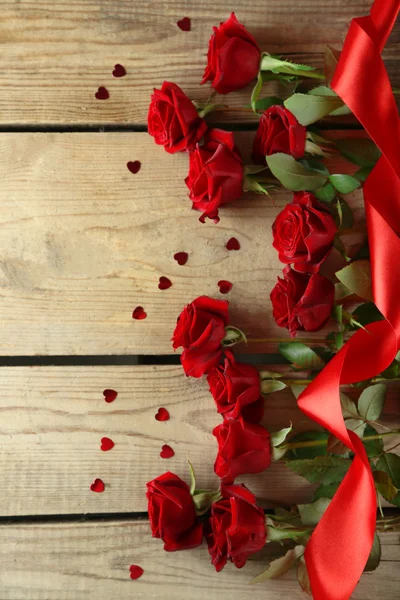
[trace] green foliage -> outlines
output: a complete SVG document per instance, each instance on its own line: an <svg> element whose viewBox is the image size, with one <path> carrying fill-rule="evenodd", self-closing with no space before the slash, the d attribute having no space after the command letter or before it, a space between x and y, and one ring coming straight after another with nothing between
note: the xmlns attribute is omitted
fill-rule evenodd
<svg viewBox="0 0 400 600"><path fill-rule="evenodd" d="M373 322L385 319L381 313L373 302L368 302L360 305L352 312L352 316L363 326Z"/></svg>
<svg viewBox="0 0 400 600"><path fill-rule="evenodd" d="M342 480L352 462L350 459L333 456L319 456L311 460L307 459L294 460L286 462L287 466L296 473L304 477L312 483L328 484L334 482Z"/></svg>
<svg viewBox="0 0 400 600"><path fill-rule="evenodd" d="M343 156L355 164L362 168L370 169L374 167L381 154L380 150L372 140L363 138L344 138L335 141L337 147Z"/></svg>
<svg viewBox="0 0 400 600"><path fill-rule="evenodd" d="M334 187L339 193L343 194L347 194L352 192L360 187L360 181L352 176L344 174L334 174L329 176L329 180Z"/></svg>
<svg viewBox="0 0 400 600"><path fill-rule="evenodd" d="M312 459L319 456L327 456L327 442L329 434L325 431L305 431L297 434L291 437L290 444L294 444L306 442L316 442L312 445L298 448L291 448L286 456L287 460L306 459Z"/></svg>
<svg viewBox="0 0 400 600"><path fill-rule="evenodd" d="M353 227L353 213L350 207L346 201L342 198L338 197L335 206L336 210L336 214L333 214L335 222L338 228L338 229L349 228Z"/></svg>
<svg viewBox="0 0 400 600"><path fill-rule="evenodd" d="M324 186L316 190L315 194L318 199L322 202L329 204L332 203L336 196L336 191L332 184L328 181Z"/></svg>
<svg viewBox="0 0 400 600"><path fill-rule="evenodd" d="M367 300L373 301L370 264L369 260L360 260L351 263L351 264L336 272L336 275L340 282L352 293Z"/></svg>
<svg viewBox="0 0 400 600"><path fill-rule="evenodd" d="M284 106L295 115L300 124L306 126L318 121L343 105L342 100L336 96L304 94L295 93L286 100L284 102Z"/></svg>
<svg viewBox="0 0 400 600"><path fill-rule="evenodd" d="M315 351L304 344L299 342L291 342L287 343L283 343L279 344L279 352L290 362L297 368L307 370L321 370L325 365L324 361L320 357Z"/></svg>
<svg viewBox="0 0 400 600"><path fill-rule="evenodd" d="M330 503L330 499L322 497L313 502L309 504L299 504L298 507L303 525L308 526L316 526L322 517L325 511Z"/></svg>
<svg viewBox="0 0 400 600"><path fill-rule="evenodd" d="M340 481L336 481L329 484L324 485L320 485L317 489L314 494L313 501L315 501L321 498L325 498L332 499L336 492L341 482Z"/></svg>
<svg viewBox="0 0 400 600"><path fill-rule="evenodd" d="M325 77L315 72L315 68L310 66L291 62L286 60L282 60L278 57L272 55L268 53L263 53L261 60L260 69L262 71L270 71L276 74L285 74L295 76L301 76L322 79Z"/></svg>
<svg viewBox="0 0 400 600"><path fill-rule="evenodd" d="M377 469L378 469L386 473L390 478L394 486L400 491L400 456L393 453L384 453L379 459L376 465ZM390 500L391 503L400 508L400 492L398 491L396 495Z"/></svg>
<svg viewBox="0 0 400 600"><path fill-rule="evenodd" d="M378 420L384 406L386 391L386 384L379 383L368 387L361 393L358 402L358 412L366 421L374 421Z"/></svg>
<svg viewBox="0 0 400 600"><path fill-rule="evenodd" d="M379 566L381 557L381 546L380 539L377 533L375 532L373 544L368 560L364 569L364 572L370 572L375 570Z"/></svg>
<svg viewBox="0 0 400 600"><path fill-rule="evenodd" d="M368 458L374 458L378 456L382 453L384 448L383 444L383 440L381 438L372 440L364 439L372 436L377 435L377 431L370 425L368 424L365 429L364 434L364 438L363 442Z"/></svg>
<svg viewBox="0 0 400 600"><path fill-rule="evenodd" d="M263 112L272 106L277 105L281 105L283 104L283 100L278 97L272 96L268 97L264 97L259 99L255 102L254 107L252 105L253 110L259 111L263 111Z"/></svg>
<svg viewBox="0 0 400 600"><path fill-rule="evenodd" d="M387 501L392 502L398 492L398 490L394 485L390 476L384 471L377 470L373 472L373 476L375 484L377 490Z"/></svg>
<svg viewBox="0 0 400 600"><path fill-rule="evenodd" d="M261 382L261 393L264 395L283 390L287 387L286 384L278 380L272 379L263 379Z"/></svg>
<svg viewBox="0 0 400 600"><path fill-rule="evenodd" d="M314 191L323 186L327 180L327 176L314 170L308 169L290 155L282 153L276 153L266 157L267 163L272 173L282 184L286 188L293 191L300 191L305 190L310 191Z"/></svg>
<svg viewBox="0 0 400 600"><path fill-rule="evenodd" d="M300 557L304 554L305 548L304 546L296 546L292 549L288 550L285 555L271 562L266 570L249 582L252 584L257 584L271 579L280 577L289 571L297 562Z"/></svg>

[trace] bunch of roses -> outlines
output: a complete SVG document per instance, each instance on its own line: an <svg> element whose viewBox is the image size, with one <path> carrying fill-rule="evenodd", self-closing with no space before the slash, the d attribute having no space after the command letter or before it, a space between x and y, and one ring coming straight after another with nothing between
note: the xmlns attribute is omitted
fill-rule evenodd
<svg viewBox="0 0 400 600"><path fill-rule="evenodd" d="M238 338L238 330L229 326L228 302L203 296L198 298L184 308L178 319L172 340L174 349L182 347L181 363L187 376L199 378L205 374L218 411L223 418L223 422L214 428L213 433L218 443L218 452L213 470L221 480L220 490L214 493L202 491L196 494L195 484L189 489L188 485L173 473L167 473L147 484L148 491L149 515L153 537L163 538L165 550L169 551L192 548L201 544L204 535L206 539L213 564L219 572L229 560L241 568L249 556L263 547L266 541L266 530L263 510L257 506L255 496L243 485L234 484L235 480L240 475L261 472L269 466L271 461L270 434L260 423L264 412L264 406L258 371L253 367L236 361L233 353L227 346L231 345L234 337ZM198 516L210 510L210 514L204 526Z"/></svg>

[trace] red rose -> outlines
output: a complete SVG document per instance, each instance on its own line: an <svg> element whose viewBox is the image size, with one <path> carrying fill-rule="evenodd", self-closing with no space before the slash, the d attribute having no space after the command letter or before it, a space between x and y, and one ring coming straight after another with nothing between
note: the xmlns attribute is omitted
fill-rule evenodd
<svg viewBox="0 0 400 600"><path fill-rule="evenodd" d="M180 359L186 375L198 378L208 373L219 364L223 356L222 340L225 335L225 327L228 323L228 302L223 300L216 300L203 296L194 300L191 304L187 305L179 316L172 340L174 349L181 347L185 348Z"/></svg>
<svg viewBox="0 0 400 600"><path fill-rule="evenodd" d="M260 388L260 377L257 369L250 365L238 362L237 363L232 351L226 350L224 365L221 365L208 374L207 380L210 387L210 391L216 403L218 412L222 414L225 419L236 419L242 415L246 421L257 423L262 419L264 411L264 402Z"/></svg>
<svg viewBox="0 0 400 600"><path fill-rule="evenodd" d="M148 512L153 537L160 538L164 541L164 550L171 551L189 549L199 546L202 542L203 528L197 517L192 497L188 485L173 473L168 472L146 484L147 486Z"/></svg>
<svg viewBox="0 0 400 600"><path fill-rule="evenodd" d="M200 221L204 222L205 216L218 222L218 209L220 205L233 201L242 195L244 170L243 162L239 151L235 146L233 133L216 129L207 131L203 146L197 145L196 149L190 154L189 174L185 181L189 191L189 197L193 203L193 208L203 212Z"/></svg>
<svg viewBox="0 0 400 600"><path fill-rule="evenodd" d="M209 41L208 58L208 63L203 76L202 84L210 80L213 88L220 94L225 94L244 87L252 81L258 75L261 55L260 50L254 38L237 19L233 12L228 20L219 27L213 27L214 32Z"/></svg>
<svg viewBox="0 0 400 600"><path fill-rule="evenodd" d="M178 152L190 150L199 142L204 135L207 129L207 125L205 121L199 117L197 110L191 101L175 83L164 82L160 91L156 89L152 95L148 113L148 132L154 137L155 141L158 145L163 145L166 151L172 154Z"/></svg>
<svg viewBox="0 0 400 600"><path fill-rule="evenodd" d="M229 559L238 568L243 567L250 555L262 549L266 542L266 534L265 519L263 510L256 506L255 496L243 485L223 486L223 499L212 505L210 517L206 536L208 545L208 549L217 572L221 571Z"/></svg>
<svg viewBox="0 0 400 600"><path fill-rule="evenodd" d="M293 202L286 205L277 217L272 227L274 239L273 246L278 250L280 261L287 264L291 263L296 271L307 273L317 273L320 266L332 250L333 242L337 227L331 214L327 208L318 202L314 195L308 192L296 192L293 197Z"/></svg>
<svg viewBox="0 0 400 600"><path fill-rule="evenodd" d="M306 128L299 124L295 116L288 110L282 106L278 105L274 105L267 109L261 116L258 129L254 140L252 157L255 164L265 164L266 160L265 157L279 152L292 155L296 159L304 156L306 140Z"/></svg>
<svg viewBox="0 0 400 600"><path fill-rule="evenodd" d="M260 425L247 423L241 418L238 420L226 420L213 430L213 435L217 438L218 446L218 453L214 466L214 470L218 477L228 482L232 482L238 476L242 474L258 473L264 470L270 465L271 459L270 436L267 430Z"/></svg>
<svg viewBox="0 0 400 600"><path fill-rule="evenodd" d="M273 316L278 326L288 328L293 338L297 331L316 331L322 328L329 318L333 307L335 290L333 283L326 278L318 274L309 275L294 271L288 266L283 270L284 280L278 277L278 281L270 295L273 308Z"/></svg>

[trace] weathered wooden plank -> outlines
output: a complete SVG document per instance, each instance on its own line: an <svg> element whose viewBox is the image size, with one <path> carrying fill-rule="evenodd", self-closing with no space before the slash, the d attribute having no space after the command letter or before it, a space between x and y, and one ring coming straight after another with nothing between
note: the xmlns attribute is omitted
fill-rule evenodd
<svg viewBox="0 0 400 600"><path fill-rule="evenodd" d="M221 211L221 222L201 224L198 220L199 213L192 211L184 182L188 162L187 155L167 155L146 133L4 134L0 135L0 159L2 165L0 267L0 318L2 325L0 355L111 354L171 354L170 338L178 315L186 303L203 294L230 299L232 323L242 328L250 340L247 351L271 350L271 343L253 344L252 339L287 339L287 331L276 326L272 318L269 295L282 268L272 244L271 226L277 214L291 197L289 192L278 192L271 198L247 195ZM254 133L237 133L236 139L243 152L248 155ZM234 283L229 295L221 296L217 283L222 278ZM140 160L143 164L138 174L132 176L125 164L130 160ZM185 266L179 266L172 256L179 251L189 252L189 260ZM228 251L225 246L232 235L240 240L241 251ZM168 276L174 285L164 292L158 289L159 276ZM147 319L132 320L132 310L139 305L145 308ZM362 207L360 191L352 195L353 205ZM344 166L336 161L330 164L332 171L341 172ZM325 334L318 333L311 337L321 339Z"/></svg>
<svg viewBox="0 0 400 600"><path fill-rule="evenodd" d="M1 591L2 600L83 600L89 597L104 600L112 597L122 600L134 597L139 599L162 598L166 600L201 600L206 595L211 600L227 600L234 595L243 599L272 600L278 597L284 600L300 600L305 597L295 579L294 570L281 579L250 587L248 583L269 561L274 549L268 546L239 570L228 564L218 575L212 566L205 545L194 550L172 553L163 552L161 540L151 539L149 523L131 521L55 524L5 524L0 527ZM398 533L381 534L382 550L382 562L375 572L363 575L352 597L353 600L375 600L382 597L388 600L397 600L400 590L400 546ZM129 577L130 564L140 564L144 570L143 577L133 582Z"/></svg>
<svg viewBox="0 0 400 600"><path fill-rule="evenodd" d="M213 470L217 446L211 430L220 422L206 380L186 379L180 366L84 367L22 367L0 368L0 465L2 492L0 496L0 516L121 512L143 512L147 510L145 483L170 469L188 482L188 458L195 467L199 488L216 488L220 484ZM243 479L257 496L262 506L286 505L310 501L314 488L306 480L292 473L281 463L275 463L261 475L248 476ZM292 422L296 430L315 428L298 409L289 390L267 396L264 422L270 431L278 430ZM386 424L394 428L399 421L398 400L398 387L394 386L385 409ZM99 476L106 484L105 492L98 494L90 491L90 484ZM161 448L166 442L173 447L176 456L167 460L159 458ZM161 405L169 410L172 419L166 422L155 421L155 415ZM100 440L104 435L115 441L115 447L109 452L100 451ZM102 393L107 387L116 390L119 396L111 405L105 402Z"/></svg>
<svg viewBox="0 0 400 600"><path fill-rule="evenodd" d="M0 71L0 124L71 123L145 123L151 89L160 85L164 79L179 83L193 99L206 100L210 87L199 85L205 65L208 42L213 26L226 19L232 9L255 36L263 50L288 54L292 60L306 62L321 69L326 43L340 49L351 18L368 13L372 0L285 0L256 0L247 4L240 0L232 0L228 6L224 0L206 0L198 4L192 0L176 0L167 4L159 0L144 2L96 0L9 0L2 2L0 33L2 64ZM398 63L399 33L397 28L385 52L385 58L395 86L400 86ZM230 95L229 105L237 108L248 103L251 87L243 92ZM252 119L251 114L240 111L222 114L223 121ZM113 79L112 71L115 63L122 63L127 69L127 77ZM192 18L192 32L182 32L176 22L185 16ZM104 101L95 100L95 93L100 85L109 88L110 98ZM266 93L289 93L272 85Z"/></svg>

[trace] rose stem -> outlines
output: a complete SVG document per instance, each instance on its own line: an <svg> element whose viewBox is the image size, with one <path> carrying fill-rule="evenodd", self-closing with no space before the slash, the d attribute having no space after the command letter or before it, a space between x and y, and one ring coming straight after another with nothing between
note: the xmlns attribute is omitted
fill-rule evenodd
<svg viewBox="0 0 400 600"><path fill-rule="evenodd" d="M284 445L289 449L293 449L309 447L314 447L327 445L328 440L312 440L308 441L295 443L288 443ZM363 441L370 441L380 439L392 435L400 435L400 430L392 430L392 431L374 435L366 436L363 439Z"/></svg>

